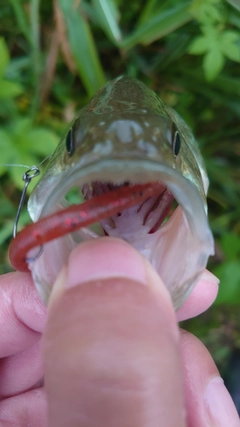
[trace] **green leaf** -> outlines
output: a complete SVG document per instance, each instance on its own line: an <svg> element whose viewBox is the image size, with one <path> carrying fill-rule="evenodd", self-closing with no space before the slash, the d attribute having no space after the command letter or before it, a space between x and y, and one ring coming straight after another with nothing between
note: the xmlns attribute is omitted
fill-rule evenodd
<svg viewBox="0 0 240 427"><path fill-rule="evenodd" d="M19 174L19 179L17 183L17 188L22 188L22 181L20 185L21 177L23 173L20 168L14 165L21 163L23 164L21 154L18 149L14 144L13 138L11 134L5 130L0 130L0 150L2 154L1 156L0 175L7 171L12 179L15 174ZM9 166L4 166L5 163ZM16 183L15 179L12 180Z"/></svg>
<svg viewBox="0 0 240 427"><path fill-rule="evenodd" d="M0 76L3 76L8 65L10 61L10 58L8 48L6 43L2 36L0 39Z"/></svg>
<svg viewBox="0 0 240 427"><path fill-rule="evenodd" d="M169 9L173 4L171 0L164 0L160 2L158 1L160 0L148 0L148 1L142 4L142 8L140 17L138 20L138 24L142 24L147 22L155 15L161 11L162 12L165 10Z"/></svg>
<svg viewBox="0 0 240 427"><path fill-rule="evenodd" d="M146 45L172 32L178 28L184 25L193 19L189 13L189 3L183 3L173 8L169 9L165 11L161 11L151 18L148 22L141 25L129 36L123 39L119 44L120 47L126 50L130 49L139 43Z"/></svg>
<svg viewBox="0 0 240 427"><path fill-rule="evenodd" d="M100 23L102 28L105 32L106 34L109 38L111 40L115 43L120 41L122 37L120 29L117 22L117 16L119 15L116 10L112 1L113 0L93 0L94 9L95 9L96 16Z"/></svg>
<svg viewBox="0 0 240 427"><path fill-rule="evenodd" d="M210 82L214 80L218 75L222 69L224 65L224 56L217 46L213 49L205 54L203 61L203 67L206 80Z"/></svg>
<svg viewBox="0 0 240 427"><path fill-rule="evenodd" d="M219 28L211 24L209 25L202 25L201 28L202 31L208 41L208 50L211 50L215 48L218 43L219 45L220 41L220 33Z"/></svg>
<svg viewBox="0 0 240 427"><path fill-rule="evenodd" d="M225 44L226 46L234 43L239 40L240 40L240 32L236 31L232 31L229 30L225 31L224 31L221 36L221 42Z"/></svg>
<svg viewBox="0 0 240 427"><path fill-rule="evenodd" d="M1 227L0 234L0 245L2 245L11 235L12 237L13 225L13 220L10 220L4 224L4 227Z"/></svg>
<svg viewBox="0 0 240 427"><path fill-rule="evenodd" d="M205 24L209 23L222 22L224 18L222 12L218 6L220 5L220 0L194 0L191 5L190 11L193 17L199 22Z"/></svg>
<svg viewBox="0 0 240 427"><path fill-rule="evenodd" d="M4 39L0 37L0 99L3 99L12 98L19 95L23 92L23 89L21 85L15 82L10 81L5 79L4 76L8 67L10 62L10 58L8 48L6 43Z"/></svg>
<svg viewBox="0 0 240 427"><path fill-rule="evenodd" d="M220 280L219 292L216 300L214 304L239 304L240 298L240 264L238 260L234 260L232 261L226 262L217 267L213 270L213 274L215 274Z"/></svg>
<svg viewBox="0 0 240 427"><path fill-rule="evenodd" d="M224 75L220 75L214 82L214 87L215 87L219 90L221 90L224 94L224 91L227 95L230 94L237 95L239 98L240 94L240 82L239 78L235 77L228 76Z"/></svg>
<svg viewBox="0 0 240 427"><path fill-rule="evenodd" d="M239 29L240 29L240 14L235 12L236 11L233 11L229 10L228 19L228 23L234 26Z"/></svg>
<svg viewBox="0 0 240 427"><path fill-rule="evenodd" d="M8 2L12 4L11 5L15 14L17 23L17 26L24 35L25 37L28 41L31 47L32 43L32 39L27 18L29 14L29 8L26 8L24 2L17 0L11 0Z"/></svg>
<svg viewBox="0 0 240 427"><path fill-rule="evenodd" d="M59 5L62 11L66 23L70 47L76 63L77 69L81 77L89 96L92 96L105 82L103 70L100 63L95 45L90 28L87 22L81 14L81 9L77 8L75 0L59 0Z"/></svg>
<svg viewBox="0 0 240 427"><path fill-rule="evenodd" d="M17 118L8 129L0 130L0 151L2 154L0 162L15 165L21 164L30 167L34 165L38 165L40 161L44 157L52 154L53 151L56 147L59 138L51 131L42 127L34 127L30 119L28 118ZM25 170L16 166L10 167L0 166L0 174L7 172L10 176L16 187L22 190L23 186L22 175ZM38 179L37 177L34 181L36 183Z"/></svg>
<svg viewBox="0 0 240 427"><path fill-rule="evenodd" d="M240 256L240 240L238 236L232 233L228 233L223 235L221 241L221 247L225 255L228 260L232 260L237 257Z"/></svg>
<svg viewBox="0 0 240 427"><path fill-rule="evenodd" d="M222 51L227 58L236 62L240 62L240 47L235 43L240 40L240 33L236 31L226 31L221 34L220 42Z"/></svg>
<svg viewBox="0 0 240 427"><path fill-rule="evenodd" d="M34 128L28 133L24 139L24 144L22 144L22 147L26 149L27 151L28 147L30 152L36 155L47 156L51 154L55 149L59 140L59 138L51 131L47 129L38 127L40 128Z"/></svg>
<svg viewBox="0 0 240 427"><path fill-rule="evenodd" d="M0 81L0 99L4 99L11 98L15 97L23 93L23 88L20 84L3 79L1 80Z"/></svg>
<svg viewBox="0 0 240 427"><path fill-rule="evenodd" d="M201 18L202 22L220 22L224 19L223 18L221 11L216 8L216 6L208 4L206 3L205 11L204 9Z"/></svg>
<svg viewBox="0 0 240 427"><path fill-rule="evenodd" d="M30 118L28 117L24 117L26 118L17 118L14 122L10 130L10 131L13 136L13 138L18 139L25 138L32 128L32 122Z"/></svg>
<svg viewBox="0 0 240 427"><path fill-rule="evenodd" d="M227 2L239 11L240 11L240 4L239 0L226 0Z"/></svg>
<svg viewBox="0 0 240 427"><path fill-rule="evenodd" d="M198 36L200 37L195 38L191 44L188 50L188 53L197 55L202 54L208 50L209 48L209 42L207 38L203 36Z"/></svg>
<svg viewBox="0 0 240 427"><path fill-rule="evenodd" d="M12 140L10 136L6 130L0 129L0 148L1 156L0 171L0 175L1 175L9 170L9 167L4 165L9 163L9 156L12 149Z"/></svg>
<svg viewBox="0 0 240 427"><path fill-rule="evenodd" d="M221 49L225 56L229 59L236 62L240 62L240 47L235 44L230 44L226 46L227 45L222 44L222 45Z"/></svg>
<svg viewBox="0 0 240 427"><path fill-rule="evenodd" d="M11 129L11 133L14 145L18 148L20 152L20 156L23 155L31 153L31 155L36 156L33 165L37 160L39 155L44 156L50 155L55 149L59 139L52 131L43 127L34 127L30 119L26 118L22 118L15 121L14 125ZM25 163L31 165L29 162ZM21 162L23 163L23 159Z"/></svg>

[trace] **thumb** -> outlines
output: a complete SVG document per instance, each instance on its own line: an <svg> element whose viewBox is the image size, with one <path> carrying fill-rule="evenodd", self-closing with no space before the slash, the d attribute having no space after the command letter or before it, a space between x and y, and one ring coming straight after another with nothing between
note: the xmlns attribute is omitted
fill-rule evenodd
<svg viewBox="0 0 240 427"><path fill-rule="evenodd" d="M50 303L48 320L43 340L43 349L45 372L45 382L49 407L49 427L101 427L156 427L163 425L167 427L185 427L181 365L178 343L178 331L174 313L169 296L163 284L148 262L142 256L126 243L116 239L102 238L81 244L72 252L67 266L57 279Z"/></svg>

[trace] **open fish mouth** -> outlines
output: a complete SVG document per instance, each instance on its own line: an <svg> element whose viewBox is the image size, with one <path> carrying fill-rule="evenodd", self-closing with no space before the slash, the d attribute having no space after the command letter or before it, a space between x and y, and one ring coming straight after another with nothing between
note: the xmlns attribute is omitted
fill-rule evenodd
<svg viewBox="0 0 240 427"><path fill-rule="evenodd" d="M158 189L158 193L131 207L126 206L117 213L107 218L100 220L98 224L93 224L88 231L92 230L92 236L96 237L103 236L113 236L123 238L130 240L134 238L133 236L143 230L147 234L151 234L157 231L162 224L166 221L173 210L172 208L174 197L164 184L165 183L161 183ZM66 200L69 200L74 203L80 203L83 201L90 200L97 196L107 194L114 190L124 187L129 189L131 192L131 186L130 182L125 182L121 185L117 185L109 182L96 181L90 184L85 184L80 188L76 187L66 196Z"/></svg>
<svg viewBox="0 0 240 427"><path fill-rule="evenodd" d="M100 195L109 194L114 190L140 183L159 183L159 191L145 200L130 207L125 206L116 213L100 220L97 224L92 224L79 230L45 244L41 256L33 257L37 253L36 249L29 251L29 264L37 289L43 300L47 305L52 286L60 270L65 263L74 247L83 241L104 236L118 237L125 240L145 256L151 263L161 277L171 295L175 309L179 308L186 299L197 281L206 265L209 255L213 253L213 241L202 199L194 185L177 171L166 165L139 159L131 160L131 164L122 159L103 160L89 164L81 168L77 167L66 173L57 184L52 184L52 190L43 207L40 218L67 207L69 202L80 202L76 198L76 187L82 201L90 200Z"/></svg>

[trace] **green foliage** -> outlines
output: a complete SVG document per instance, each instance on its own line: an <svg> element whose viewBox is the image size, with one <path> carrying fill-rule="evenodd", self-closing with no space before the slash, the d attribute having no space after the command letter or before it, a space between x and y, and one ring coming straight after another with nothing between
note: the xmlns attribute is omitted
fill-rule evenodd
<svg viewBox="0 0 240 427"><path fill-rule="evenodd" d="M0 130L0 149L1 153L0 176L7 173L12 182L17 188L22 189L23 185L20 172L18 168L13 166L16 164L23 164L28 168L35 164L39 163L41 159L49 155L49 150L53 151L56 146L58 139L53 132L43 127L35 126L30 118L27 117L23 118L18 115L14 115L14 120L9 119ZM5 73L10 63L10 55L5 41L1 37L0 42L0 99L4 99L13 98L23 93L23 87L17 83L5 79Z"/></svg>
<svg viewBox="0 0 240 427"><path fill-rule="evenodd" d="M14 185L21 190L23 186L21 175L19 168L10 166L8 165L21 164L26 165L28 168L39 163L41 159L49 155L49 152L52 152L56 146L58 139L53 132L43 127L34 126L29 118L18 118L4 128L0 130L0 150L2 154L1 159L2 163L0 165L0 176L8 172L9 177Z"/></svg>
<svg viewBox="0 0 240 427"><path fill-rule="evenodd" d="M113 43L118 44L121 40L122 36L121 31L118 24L119 14L117 7L114 0L93 0L92 4L92 8L95 19L97 19L100 27L102 28L106 35Z"/></svg>
<svg viewBox="0 0 240 427"><path fill-rule="evenodd" d="M240 4L238 0L228 0L226 1L230 4L239 11L240 11Z"/></svg>
<svg viewBox="0 0 240 427"><path fill-rule="evenodd" d="M219 293L215 304L239 304L240 298L240 261L239 263L240 255L240 240L238 236L234 234L229 233L222 236L221 241L220 241L225 260L225 262L219 265L213 269L214 274L215 274L225 286L220 286Z"/></svg>
<svg viewBox="0 0 240 427"><path fill-rule="evenodd" d="M10 61L9 53L5 40L2 38L0 38L0 100L8 98L12 98L16 96L21 94L23 91L23 87L19 84L17 82L9 81L6 77L7 68L8 68Z"/></svg>
<svg viewBox="0 0 240 427"><path fill-rule="evenodd" d="M101 66L88 22L84 17L81 8L78 14L76 13L75 6L75 0L59 0L59 5L64 16L65 23L67 28L69 41L71 50L76 62L76 66L90 97L105 83L104 73Z"/></svg>
<svg viewBox="0 0 240 427"><path fill-rule="evenodd" d="M227 58L236 62L240 62L240 47L235 43L240 40L240 32L232 31L228 30L224 31L219 31L216 27L212 26L203 26L202 29L203 35L196 38L192 43L189 48L189 53L198 55L205 53L203 63L203 67L205 74L206 79L210 81L214 80L219 74L224 67L225 59Z"/></svg>
<svg viewBox="0 0 240 427"><path fill-rule="evenodd" d="M240 32L226 29L227 24L225 15L223 10L224 6L221 0L210 0L206 1L200 0L195 0L191 8L192 14L199 23L202 34L203 35L195 37L189 47L188 52L191 54L200 55L204 54L203 63L203 68L206 80L210 82L214 80L221 72L224 66L226 59L229 59L236 62L240 62Z"/></svg>
<svg viewBox="0 0 240 427"><path fill-rule="evenodd" d="M160 9L155 15L155 13L146 21L142 23L128 36L119 43L120 47L126 50L130 49L139 43L145 44L149 44L156 40L161 38L166 35L179 28L192 19L189 13L189 2L184 2L171 8L164 10Z"/></svg>

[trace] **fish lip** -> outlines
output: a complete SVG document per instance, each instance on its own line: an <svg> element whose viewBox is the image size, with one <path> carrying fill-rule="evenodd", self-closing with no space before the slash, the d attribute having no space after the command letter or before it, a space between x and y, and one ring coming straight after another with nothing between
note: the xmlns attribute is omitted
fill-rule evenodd
<svg viewBox="0 0 240 427"><path fill-rule="evenodd" d="M184 285L186 289L184 297L177 298L176 302L172 294L175 309L179 308L186 299L206 265L209 255L214 254L213 245L213 239L204 207L203 201L197 187L193 184L179 172L165 164L146 159L132 159L131 161L117 158L118 159L103 159L81 167L75 167L65 173L60 182L57 182L42 209L39 217L43 217L55 211L57 206L62 200L66 193L77 184L78 185L97 180L111 181L115 185L127 180L133 183L144 183L158 181L164 182L178 202L182 209L186 218L190 231L194 237L193 241L194 245L193 252L197 247L198 253L198 260L190 261L198 265L196 274L191 276ZM34 203L34 198L31 202Z"/></svg>

